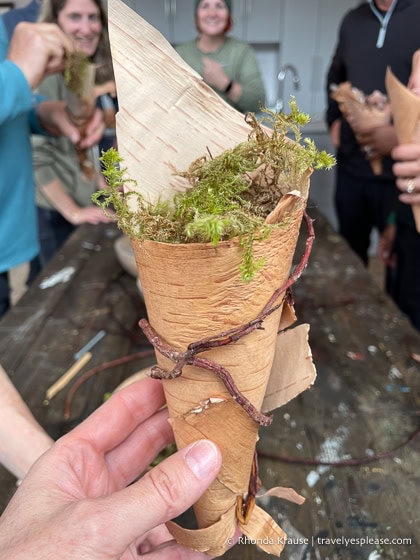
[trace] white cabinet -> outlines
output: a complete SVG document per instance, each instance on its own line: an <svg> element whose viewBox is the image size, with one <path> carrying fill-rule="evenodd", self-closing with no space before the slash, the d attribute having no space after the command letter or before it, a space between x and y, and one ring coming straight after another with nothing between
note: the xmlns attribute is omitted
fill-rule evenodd
<svg viewBox="0 0 420 560"><path fill-rule="evenodd" d="M193 39L197 35L194 16L195 0L124 0L124 2L157 29L173 44L184 42Z"/></svg>
<svg viewBox="0 0 420 560"><path fill-rule="evenodd" d="M326 94L325 87L326 75L335 46L340 22L346 12L359 4L361 0L232 0L233 27L230 34L250 43L256 51L266 88L268 106L274 106L279 97L284 101L286 109L291 95L295 96L300 108L314 117L323 118L326 105ZM188 41L197 36L194 13L195 9L195 0L123 0L127 4L161 32L174 45ZM300 82L298 90L294 89L292 74L288 70L283 82L278 82L277 77L281 68L289 64L295 67L299 75Z"/></svg>
<svg viewBox="0 0 420 560"><path fill-rule="evenodd" d="M178 44L191 40L197 36L197 31L195 25L195 0L124 0L124 2L156 28L173 44ZM233 25L231 35L242 39L250 43L263 44L280 42L280 26L283 0L233 0L233 7L232 11Z"/></svg>
<svg viewBox="0 0 420 560"><path fill-rule="evenodd" d="M335 47L338 36L339 25L345 13L359 4L361 0L296 0L285 0L285 8L281 34L282 38L280 61L281 66L288 64L294 65L299 73L300 81L300 90L294 90L291 75L286 75L283 85L283 99L287 105L290 95L294 95L300 109L308 113L314 118L323 118L326 106L326 75Z"/></svg>
<svg viewBox="0 0 420 560"><path fill-rule="evenodd" d="M280 43L280 30L282 7L282 0L233 0L232 8L233 28L230 34L252 44Z"/></svg>

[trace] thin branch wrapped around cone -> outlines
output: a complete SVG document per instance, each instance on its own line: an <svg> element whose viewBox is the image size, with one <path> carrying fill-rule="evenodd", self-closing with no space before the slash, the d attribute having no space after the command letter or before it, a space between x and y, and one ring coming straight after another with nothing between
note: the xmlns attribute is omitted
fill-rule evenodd
<svg viewBox="0 0 420 560"><path fill-rule="evenodd" d="M387 125L390 121L390 113L385 106L377 106L367 103L365 94L352 86L350 82L344 82L332 88L331 96L339 105L341 112L349 123L356 135L372 128ZM372 170L376 176L382 173L382 157L369 158Z"/></svg>
<svg viewBox="0 0 420 560"><path fill-rule="evenodd" d="M414 143L420 142L420 98L417 96L401 83L392 72L390 68L387 68L386 75L386 86L391 105L393 120L399 144ZM420 205L412 205L412 208L415 220L417 232L420 232Z"/></svg>

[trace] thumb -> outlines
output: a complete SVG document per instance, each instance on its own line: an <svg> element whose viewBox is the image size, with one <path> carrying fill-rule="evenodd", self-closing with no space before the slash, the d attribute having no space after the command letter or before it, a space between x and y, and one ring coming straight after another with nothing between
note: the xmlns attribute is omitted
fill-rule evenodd
<svg viewBox="0 0 420 560"><path fill-rule="evenodd" d="M61 123L61 134L68 137L74 144L77 144L80 140L80 133L78 129L70 120L70 119L63 118Z"/></svg>
<svg viewBox="0 0 420 560"><path fill-rule="evenodd" d="M150 471L136 483L104 499L109 502L105 506L109 516L113 518L115 538L121 546L121 551L125 550L131 543L148 531L178 516L194 504L215 479L221 467L221 453L215 444L208 440L199 440L171 456Z"/></svg>

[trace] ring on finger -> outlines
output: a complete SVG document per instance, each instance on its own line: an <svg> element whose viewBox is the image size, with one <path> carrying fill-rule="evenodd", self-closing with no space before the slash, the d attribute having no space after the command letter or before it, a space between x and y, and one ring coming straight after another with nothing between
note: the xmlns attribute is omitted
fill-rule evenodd
<svg viewBox="0 0 420 560"><path fill-rule="evenodd" d="M406 189L406 191L408 194L412 194L415 190L414 179L412 178L410 178L407 182Z"/></svg>
<svg viewBox="0 0 420 560"><path fill-rule="evenodd" d="M370 145L365 145L363 148L364 151L367 156L370 156L372 151Z"/></svg>

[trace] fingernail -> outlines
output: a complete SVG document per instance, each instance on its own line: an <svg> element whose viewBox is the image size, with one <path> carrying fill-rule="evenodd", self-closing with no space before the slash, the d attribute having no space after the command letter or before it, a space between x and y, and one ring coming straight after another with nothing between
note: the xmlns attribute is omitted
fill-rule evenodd
<svg viewBox="0 0 420 560"><path fill-rule="evenodd" d="M185 461L197 478L202 479L207 478L209 474L213 473L218 462L219 455L216 446L211 442L207 440L200 440L192 445L192 446L187 452L185 456Z"/></svg>

